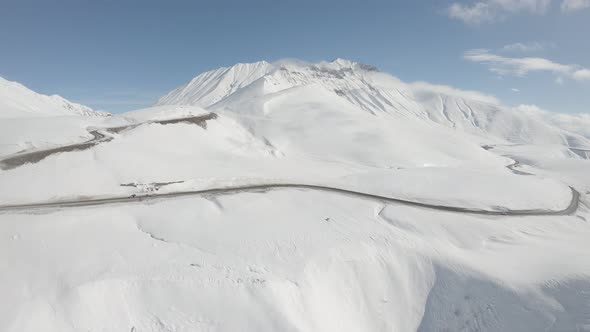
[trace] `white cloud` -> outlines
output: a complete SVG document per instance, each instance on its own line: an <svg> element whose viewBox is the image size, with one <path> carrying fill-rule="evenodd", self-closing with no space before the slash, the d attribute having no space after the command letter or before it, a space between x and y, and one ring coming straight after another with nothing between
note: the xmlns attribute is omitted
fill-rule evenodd
<svg viewBox="0 0 590 332"><path fill-rule="evenodd" d="M569 12L576 11L588 8L590 8L590 0L564 0L561 4L561 10L565 12Z"/></svg>
<svg viewBox="0 0 590 332"><path fill-rule="evenodd" d="M521 53L541 51L546 49L555 47L554 43L544 42L540 42L537 41L524 43L519 42L511 44L506 45L502 47L501 51L506 52L523 52Z"/></svg>
<svg viewBox="0 0 590 332"><path fill-rule="evenodd" d="M522 104L515 107L513 108L516 110L521 112L536 113L541 113L546 112L536 105L532 104Z"/></svg>
<svg viewBox="0 0 590 332"><path fill-rule="evenodd" d="M510 90L517 93L521 91L520 90L516 88L513 88Z"/></svg>
<svg viewBox="0 0 590 332"><path fill-rule="evenodd" d="M523 13L534 14L544 14L547 10L552 0L480 0L469 4L463 4L456 2L452 4L448 9L448 14L451 18L458 19L468 24L477 24L493 22L511 14Z"/></svg>
<svg viewBox="0 0 590 332"><path fill-rule="evenodd" d="M526 113L530 116L536 116L545 121L547 121L572 133L576 133L586 137L590 137L590 113L581 113L577 114L571 113L564 113L567 111L563 110L559 112L552 112L533 104L522 104L512 108L515 110L521 112Z"/></svg>
<svg viewBox="0 0 590 332"><path fill-rule="evenodd" d="M458 3L454 3L449 7L448 11L451 18L459 19L466 23L471 24L478 24L495 20L496 14L494 9L490 8L489 4L483 2L479 2L471 6L465 6Z"/></svg>
<svg viewBox="0 0 590 332"><path fill-rule="evenodd" d="M543 58L532 57L516 58L507 57L494 54L485 49L476 49L468 51L464 54L464 58L470 61L488 64L492 72L503 75L510 75L523 76L532 71L546 71L565 74L571 71L571 66L559 64Z"/></svg>
<svg viewBox="0 0 590 332"><path fill-rule="evenodd" d="M574 79L579 80L590 80L590 69L585 69L579 69L575 71L574 71L572 75Z"/></svg>
<svg viewBox="0 0 590 332"><path fill-rule="evenodd" d="M541 15L546 13L554 0L470 0L472 1L454 2L447 9L447 13L451 18L460 20L468 24L474 24L491 23L516 14L534 14ZM572 12L590 8L590 0L561 0L561 12Z"/></svg>
<svg viewBox="0 0 590 332"><path fill-rule="evenodd" d="M541 14L546 12L552 0L488 0L491 2L496 4L503 9L510 12L526 12L536 14L541 13Z"/></svg>
<svg viewBox="0 0 590 332"><path fill-rule="evenodd" d="M499 100L493 96L481 93L477 91L465 90L458 89L450 86L442 85L437 85L425 82L414 82L408 85L416 92L424 91L427 92L434 92L439 94L443 94L460 97L465 99L476 100L487 103L494 104L500 104Z"/></svg>
<svg viewBox="0 0 590 332"><path fill-rule="evenodd" d="M517 58L507 57L491 53L488 49L475 49L465 52L464 58L469 61L480 63L488 65L490 71L499 75L504 75L525 76L531 72L547 72L552 73L561 77L570 77L577 80L590 80L590 70L576 65L560 64L544 58L534 57L527 57Z"/></svg>
<svg viewBox="0 0 590 332"><path fill-rule="evenodd" d="M562 77L560 76L558 76L555 81L555 83L557 83L559 85L563 85L564 83L564 81Z"/></svg>

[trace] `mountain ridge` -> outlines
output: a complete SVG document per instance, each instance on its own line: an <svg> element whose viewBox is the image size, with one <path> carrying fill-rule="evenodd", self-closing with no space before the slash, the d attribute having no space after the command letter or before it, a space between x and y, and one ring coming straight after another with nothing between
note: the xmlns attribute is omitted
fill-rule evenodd
<svg viewBox="0 0 590 332"><path fill-rule="evenodd" d="M62 116L66 115L91 116L110 116L109 112L97 111L87 106L78 103L72 102L58 95L46 95L38 93L17 82L8 80L0 76L0 117L8 118L12 118L34 116Z"/></svg>
<svg viewBox="0 0 590 332"><path fill-rule="evenodd" d="M428 84L423 82L405 83L394 76L380 71L375 67L348 60L338 58L330 62L308 63L300 61L289 60L272 63L264 61L247 64L242 63L205 72L198 75L186 84L175 89L158 100L157 105L194 105L211 109L219 109L227 106L238 95L242 95L239 99L257 98L295 87L310 84L317 84L325 89L325 93L335 94L365 112L375 115L399 118L413 118L480 136L493 137L509 143L557 144L569 146L572 142L581 146L590 147L590 134L580 126L571 125L572 121L568 120L569 126L563 126L564 122L546 112L524 112L521 108L505 106L494 97L472 91L461 90L446 86ZM590 123L588 119L580 116L579 120ZM264 114L264 110L259 110L259 114Z"/></svg>

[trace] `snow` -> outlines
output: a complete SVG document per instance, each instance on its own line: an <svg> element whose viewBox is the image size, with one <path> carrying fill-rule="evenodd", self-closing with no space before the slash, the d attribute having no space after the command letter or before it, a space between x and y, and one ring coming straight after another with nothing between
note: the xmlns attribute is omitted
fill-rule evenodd
<svg viewBox="0 0 590 332"><path fill-rule="evenodd" d="M81 116L54 110L51 99L30 99L30 106L12 107L0 123L0 157L88 141L93 129L110 138L87 149L52 154L39 161L0 171L0 262L0 331L545 331L584 331L590 327L590 256L583 255L590 235L590 161L571 147L583 149L589 144L583 115L559 116L534 109L507 107L488 95L424 83L406 83L366 65L342 59L314 64L292 61L241 64L204 73L165 96L153 107L108 117ZM150 194L154 195L246 185L292 183L324 186L436 205L503 212L507 215L484 215L436 210L309 188L286 188L154 199L104 205L3 211L4 205ZM581 194L578 209L567 215L510 215L509 210L562 211L573 202L571 187ZM218 115L201 126L190 123L162 124L158 121L206 115L212 112ZM21 88L11 82L10 99L24 101ZM107 130L125 125L127 130Z"/></svg>
<svg viewBox="0 0 590 332"><path fill-rule="evenodd" d="M534 145L500 145L493 148L494 152L508 157L517 160L526 165L526 171L535 174L560 180L565 183L569 183L583 193L590 192L590 177L587 172L590 168L590 159L582 157L571 150L562 146Z"/></svg>
<svg viewBox="0 0 590 332"><path fill-rule="evenodd" d="M350 187L365 192L369 192L391 197L400 197L408 200L441 205L451 201L460 206L484 209L495 206L512 209L523 209L543 206L552 210L563 210L569 205L571 198L571 190L561 182L547 178L542 178L516 175L511 173L499 174L495 172L479 171L450 168L416 168L414 169L402 169L394 172L388 171L371 171L346 177L340 181ZM449 190L456 185L457 179L462 179L462 187Z"/></svg>
<svg viewBox="0 0 590 332"><path fill-rule="evenodd" d="M179 100L188 100L192 105L207 106L211 105L255 81L267 73L272 66L266 61L261 61L249 64L239 64L229 67L224 67L199 75L185 85L174 90L159 100L157 104L180 104Z"/></svg>
<svg viewBox="0 0 590 332"><path fill-rule="evenodd" d="M6 156L17 152L26 150L28 151L54 147L82 142L93 138L88 132L87 128L92 126L101 127L108 126L106 120L109 118L99 117L61 116L50 116L46 117L25 117L0 119L0 156Z"/></svg>
<svg viewBox="0 0 590 332"><path fill-rule="evenodd" d="M584 247L590 234L587 224L574 217L532 217L502 220L435 212L406 207L387 206L381 214L382 204L343 196L301 191L276 191L205 198L187 198L144 205L86 208L32 215L0 215L3 239L0 243L2 255L20 259L0 266L3 286L2 329L8 331L95 330L182 331L206 330L301 331L458 330L508 330L537 331L552 327L556 330L572 330L583 325L587 309L583 291L589 291L590 260L578 252ZM566 318L562 325L553 325L560 316Z"/></svg>
<svg viewBox="0 0 590 332"><path fill-rule="evenodd" d="M571 196L569 188L564 184L547 179L512 175L505 167L510 161L486 151L478 146L465 143L443 128L439 132L433 128L423 129L416 123L381 122L379 126L370 124L362 112L359 117L339 119L347 110L329 102L319 106L308 120L295 105L278 104L283 116L297 115L299 122L261 121L264 127L247 130L235 119L224 115L208 122L206 130L192 124L163 125L155 123L148 123L117 135L115 140L87 150L52 155L35 164L28 164L0 174L0 182L4 183L6 190L0 190L0 201L7 203L26 203L54 200L74 199L79 196L125 196L133 193L133 188L122 188L120 184L182 181L187 182L168 188L183 191L209 188L213 185L221 186L231 180L231 184L282 183L297 183L327 186L428 203L471 208L506 209L533 209L540 208L560 210L568 206ZM467 179L461 188L455 188L456 178ZM353 137L357 135L348 145L341 144L343 137ZM411 140L401 142L396 148L396 136ZM390 141L390 152L380 149ZM332 137L322 137L325 129L332 133ZM301 105L307 105L305 99L297 95ZM153 114L160 115L161 107ZM68 181L74 177L81 181Z"/></svg>
<svg viewBox="0 0 590 332"><path fill-rule="evenodd" d="M313 64L296 61L283 61L272 64L261 62L250 64L241 64L204 73L198 76L187 84L176 89L158 101L158 105L196 105L208 108L231 99L233 95L242 95L249 87L264 86L263 91L245 93L248 97L261 96L301 86L310 85L320 86L371 114L380 114L384 113L396 118L417 118L425 122L432 122L481 137L483 135L488 141L493 138L505 142L537 144L567 144L571 141L581 146L590 147L590 142L586 128L582 123L588 123L588 117L584 115L555 115L539 112L523 111L523 107L515 108L502 105L496 98L476 92L459 90L450 87L418 82L408 84L388 74L380 72L373 67L342 59L337 59L332 62L322 62Z"/></svg>
<svg viewBox="0 0 590 332"><path fill-rule="evenodd" d="M36 93L16 82L8 81L0 76L0 118L11 118L56 116L73 115L96 116L108 116L108 113L93 110L86 106L71 102L57 95L48 96Z"/></svg>
<svg viewBox="0 0 590 332"><path fill-rule="evenodd" d="M124 113L122 117L132 123L138 123L159 120L164 120L180 118L203 115L209 113L205 110L196 106L189 106L178 105L174 106L156 106Z"/></svg>

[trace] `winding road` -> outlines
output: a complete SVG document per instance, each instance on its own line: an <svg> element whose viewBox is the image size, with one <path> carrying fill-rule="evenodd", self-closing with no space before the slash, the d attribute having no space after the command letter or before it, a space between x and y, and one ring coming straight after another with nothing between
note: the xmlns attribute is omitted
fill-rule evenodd
<svg viewBox="0 0 590 332"><path fill-rule="evenodd" d="M0 169L5 170L10 170L28 163L35 163L40 161L53 154L62 152L79 151L87 149L103 142L111 141L114 137L107 136L96 130L88 131L93 137L92 139L85 142L58 147L49 149L19 153L9 157L0 160Z"/></svg>
<svg viewBox="0 0 590 332"><path fill-rule="evenodd" d="M580 195L578 191L570 187L572 195L570 203L565 209L559 210L532 209L512 210L488 210L462 207L431 204L372 194L339 188L308 184L283 184L257 184L189 191L165 193L152 195L102 198L48 202L40 203L0 206L0 212L48 208L82 207L133 202L140 202L191 196L204 196L223 195L247 192L257 192L282 189L297 189L322 191L373 200L387 203L391 203L442 211L494 216L544 216L567 215L573 214L578 208Z"/></svg>
<svg viewBox="0 0 590 332"><path fill-rule="evenodd" d="M520 166L520 162L516 160L514 160L513 163L510 164L505 167L507 168L515 174L520 175L531 176L535 174L525 172L517 169L515 168Z"/></svg>
<svg viewBox="0 0 590 332"><path fill-rule="evenodd" d="M89 130L89 132L94 138L85 142L62 146L43 150L29 151L19 153L6 157L0 159L0 169L5 170L13 169L28 163L36 163L51 155L58 153L85 150L101 143L108 142L114 139L114 137L106 135L100 132L120 133L125 130L135 128L140 125L148 123L155 123L163 125L182 123L195 124L206 129L206 121L218 118L216 113L207 113L207 114L195 116L162 120L157 120L116 127L105 128L101 130Z"/></svg>
<svg viewBox="0 0 590 332"><path fill-rule="evenodd" d="M459 213L495 216L546 216L569 215L573 214L577 211L580 201L580 193L570 186L571 198L569 205L561 210L539 209L503 209L489 210L473 208L432 204L373 194L340 188L320 185L291 183L269 183L234 186L228 186L219 188L145 195L139 195L71 200L54 201L35 203L7 205L0 205L0 212L23 211L35 209L43 209L81 207L151 201L191 196L199 196L204 197L216 195L224 195L248 192L264 192L272 190L279 190L292 189L321 191L383 202L434 210ZM36 162L54 153L87 149L102 142L111 141L113 137L105 135L96 130L90 131L94 138L86 142L45 150L18 154L14 156L0 160L0 167L4 169L14 168L29 162ZM197 124L206 129L206 121L217 118L215 112L200 116L160 121L153 121L162 124L169 124L183 122ZM535 175L514 169L520 165L516 160L505 167L519 175ZM116 133L136 125L113 128L108 128L104 130ZM493 148L488 146L482 146L487 150Z"/></svg>

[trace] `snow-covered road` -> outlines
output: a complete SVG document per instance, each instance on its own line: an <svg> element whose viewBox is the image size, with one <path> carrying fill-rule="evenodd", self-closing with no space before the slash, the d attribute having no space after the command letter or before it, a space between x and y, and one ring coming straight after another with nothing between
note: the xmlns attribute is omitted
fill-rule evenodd
<svg viewBox="0 0 590 332"><path fill-rule="evenodd" d="M152 200L170 199L188 196L204 196L221 195L282 189L293 189L314 190L341 194L390 203L442 211L483 215L512 216L548 216L573 214L579 206L580 193L570 186L572 196L569 204L565 209L553 210L540 208L515 210L508 209L488 210L464 207L431 204L378 195L339 188L308 184L276 183L274 184L259 184L236 186L189 191L164 193L160 194L123 197L116 197L46 202L27 204L0 206L0 211L8 211L51 208L81 207L122 203L137 202Z"/></svg>
<svg viewBox="0 0 590 332"><path fill-rule="evenodd" d="M100 143L112 140L113 138L105 135L97 130L92 130L88 132L94 137L92 139L85 142L57 147L55 148L34 151L19 153L0 160L0 169L7 170L15 168L28 163L35 163L47 157L56 153L85 150Z"/></svg>
<svg viewBox="0 0 590 332"><path fill-rule="evenodd" d="M35 209L80 207L168 199L189 196L223 195L246 192L293 189L312 190L328 192L391 203L449 212L485 215L512 216L535 216L568 215L573 214L579 206L580 193L570 185L571 198L568 206L559 210L540 207L524 209L511 209L504 207L494 207L487 209L450 205L426 203L419 200L409 200L332 186L304 183L255 183L243 185L225 186L196 190L188 190L146 195L119 196L47 201L35 203L0 205L0 211L18 211ZM85 142L43 150L20 153L0 160L0 169L11 169L27 163L35 163L55 153L84 150L101 143L111 141L114 137L103 134L103 132L118 133L125 130L137 127L141 123L111 128L95 129L87 129L94 138ZM198 125L205 128L206 122L217 118L217 113L209 113L203 115L162 120L149 121L150 123L171 124L184 122ZM517 175L535 175L515 169L520 165L519 161L515 161L505 167ZM488 146L482 147L489 150Z"/></svg>
<svg viewBox="0 0 590 332"><path fill-rule="evenodd" d="M217 114L213 113L190 117L177 118L165 120L158 120L135 124L122 126L99 129L88 129L88 133L94 138L84 142L74 144L70 144L48 149L20 152L0 159L0 169L7 170L21 166L27 163L36 163L56 153L85 150L101 143L111 141L114 137L105 135L103 132L118 133L124 130L136 127L145 123L156 123L164 125L179 123L188 123L198 125L202 127L206 127L206 121L217 118Z"/></svg>

